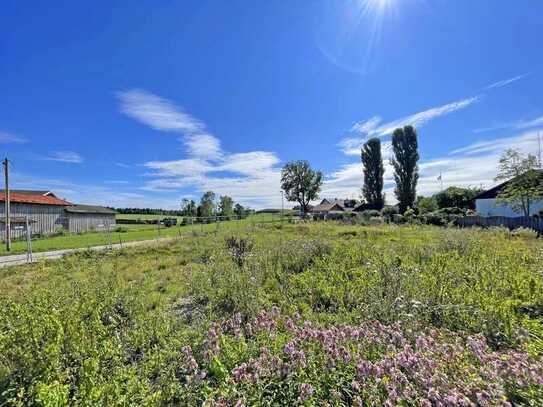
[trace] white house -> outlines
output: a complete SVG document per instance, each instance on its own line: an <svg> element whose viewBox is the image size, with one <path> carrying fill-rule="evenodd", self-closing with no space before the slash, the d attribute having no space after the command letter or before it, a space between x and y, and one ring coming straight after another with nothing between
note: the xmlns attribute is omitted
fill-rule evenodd
<svg viewBox="0 0 543 407"><path fill-rule="evenodd" d="M510 180L481 193L475 197L476 211L479 216L494 216L515 217L524 216L523 212L515 212L508 204L496 204L497 195L512 181ZM543 200L535 201L530 204L530 216L537 214L543 209Z"/></svg>

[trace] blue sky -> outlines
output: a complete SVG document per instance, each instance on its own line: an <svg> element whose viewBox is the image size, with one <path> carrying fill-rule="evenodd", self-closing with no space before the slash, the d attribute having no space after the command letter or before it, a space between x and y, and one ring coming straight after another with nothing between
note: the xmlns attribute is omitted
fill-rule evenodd
<svg viewBox="0 0 543 407"><path fill-rule="evenodd" d="M442 172L444 185L492 186L500 153L510 146L537 154L537 130L543 130L543 104L541 34L542 1L454 0L190 1L33 1L3 0L0 16L0 150L12 160L13 188L47 188L74 202L122 206L177 208L182 197L197 198L208 188L255 208L280 205L280 166L291 159L306 159L326 174L322 197L359 197L362 177L358 146L369 136L381 136L387 157L391 128L410 123L418 128L421 156L419 193L427 195L439 189L438 174ZM393 201L392 172L387 164L386 187L388 202Z"/></svg>

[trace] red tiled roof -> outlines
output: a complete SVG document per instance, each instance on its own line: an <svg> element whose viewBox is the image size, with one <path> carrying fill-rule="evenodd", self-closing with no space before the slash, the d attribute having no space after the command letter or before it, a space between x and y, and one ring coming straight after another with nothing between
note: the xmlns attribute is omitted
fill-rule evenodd
<svg viewBox="0 0 543 407"><path fill-rule="evenodd" d="M53 205L66 206L73 205L69 202L52 196L37 195L25 194L14 192L10 192L10 202L17 203L41 204L48 205ZM3 190L0 194L0 200L1 202L5 201L5 193Z"/></svg>

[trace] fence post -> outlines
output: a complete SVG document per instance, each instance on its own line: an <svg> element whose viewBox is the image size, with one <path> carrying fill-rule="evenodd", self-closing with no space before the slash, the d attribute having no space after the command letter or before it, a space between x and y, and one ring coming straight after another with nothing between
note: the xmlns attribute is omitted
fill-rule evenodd
<svg viewBox="0 0 543 407"><path fill-rule="evenodd" d="M27 262L30 263L33 261L32 250L31 234L30 223L28 219L28 216L25 216L25 223L27 246Z"/></svg>

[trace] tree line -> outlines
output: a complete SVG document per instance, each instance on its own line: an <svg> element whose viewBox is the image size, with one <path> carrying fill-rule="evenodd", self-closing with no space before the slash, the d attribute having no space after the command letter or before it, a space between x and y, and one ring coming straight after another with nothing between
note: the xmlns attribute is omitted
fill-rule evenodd
<svg viewBox="0 0 543 407"><path fill-rule="evenodd" d="M475 209L474 198L483 191L479 188L464 188L452 186L429 197L417 196L417 186L419 178L418 162L420 158L418 147L417 130L412 126L409 125L395 129L392 135L392 143L393 156L389 161L393 168L395 185L394 194L397 201L397 210L401 215L414 212L421 214L443 210L447 212L456 211L464 214ZM530 209L536 201L543 199L543 173L540 162L531 154L525 155L515 149L509 149L504 152L499 162L499 169L496 181L510 180L499 193L496 200L497 204L507 204L515 211L526 216L530 215ZM299 204L303 213L308 211L310 202L317 199L323 182L322 172L313 170L307 160L288 162L282 169L281 178L281 186L288 200ZM362 197L368 208L381 211L385 206L384 181L384 168L380 138L374 137L366 141L361 148L361 160L363 167Z"/></svg>
<svg viewBox="0 0 543 407"><path fill-rule="evenodd" d="M181 203L180 216L195 217L227 216L231 216L235 215L241 217L245 216L252 211L247 207L245 207L239 203L234 203L234 200L229 196L226 195L220 196L217 201L217 195L212 191L207 191L202 196L198 205L193 199L184 198Z"/></svg>
<svg viewBox="0 0 543 407"><path fill-rule="evenodd" d="M413 207L416 199L416 188L418 180L418 162L419 158L417 136L416 130L411 125L396 129L393 133L392 146L395 157L390 160L394 170L394 177L396 184L394 192L397 199L400 213L404 213L408 208ZM322 172L313 170L307 160L288 162L282 169L281 178L281 186L286 196L287 200L299 203L302 212L307 212L310 201L317 199L323 183L323 177ZM362 195L366 204L373 209L380 210L385 206L385 196L383 192L384 183L383 179L384 171L380 138L371 138L363 146L361 152L361 158L363 165L363 179Z"/></svg>

